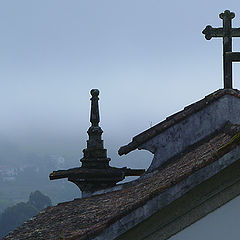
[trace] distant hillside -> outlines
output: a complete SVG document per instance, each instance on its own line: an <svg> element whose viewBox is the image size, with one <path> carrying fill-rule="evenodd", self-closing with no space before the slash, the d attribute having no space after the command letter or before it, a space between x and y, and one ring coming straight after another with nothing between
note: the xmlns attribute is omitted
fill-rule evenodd
<svg viewBox="0 0 240 240"><path fill-rule="evenodd" d="M78 161L75 156L73 157L64 157L58 154L39 155L34 153L28 153L21 151L13 144L0 140L0 213L8 207L18 203L27 201L29 193L37 189L47 194L52 200L53 204L74 199L81 196L79 189L73 184L66 181L68 180L54 181L55 182L49 180L49 175L53 170L66 169L76 165Z"/></svg>
<svg viewBox="0 0 240 240"><path fill-rule="evenodd" d="M35 215L36 215L43 209L47 207L52 205L50 198L44 195L39 191L36 191L30 194L28 202L22 202L15 205L6 209L5 210L0 216L0 239L4 236L9 232L13 230L19 226L27 220Z"/></svg>

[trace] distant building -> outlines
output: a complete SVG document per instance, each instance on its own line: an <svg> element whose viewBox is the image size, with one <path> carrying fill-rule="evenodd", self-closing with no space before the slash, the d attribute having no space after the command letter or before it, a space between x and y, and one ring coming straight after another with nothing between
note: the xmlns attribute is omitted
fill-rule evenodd
<svg viewBox="0 0 240 240"><path fill-rule="evenodd" d="M19 169L18 168L14 168L9 166L0 166L0 180L4 182L13 181L15 181L17 175L19 171Z"/></svg>

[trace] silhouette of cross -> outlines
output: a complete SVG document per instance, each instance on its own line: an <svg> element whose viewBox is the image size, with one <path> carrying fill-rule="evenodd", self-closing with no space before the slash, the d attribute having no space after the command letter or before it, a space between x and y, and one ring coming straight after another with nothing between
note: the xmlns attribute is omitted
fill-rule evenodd
<svg viewBox="0 0 240 240"><path fill-rule="evenodd" d="M232 37L240 37L240 28L232 28L232 20L235 16L235 14L234 13L229 11L230 10L225 10L224 13L219 14L219 16L223 21L223 27L221 28L213 28L212 26L208 25L202 32L205 36L206 39L209 40L213 37L222 37L223 39L223 64L224 84L224 88L232 88L232 62L240 62L240 52L232 52Z"/></svg>

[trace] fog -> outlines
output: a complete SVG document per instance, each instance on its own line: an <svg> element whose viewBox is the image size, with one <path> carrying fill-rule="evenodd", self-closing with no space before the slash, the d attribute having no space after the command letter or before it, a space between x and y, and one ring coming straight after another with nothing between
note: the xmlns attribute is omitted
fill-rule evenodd
<svg viewBox="0 0 240 240"><path fill-rule="evenodd" d="M224 1L199 2L183 1L174 3L158 1L73 1L69 2L61 1L44 1L36 2L24 1L1 1L0 8L1 54L0 58L1 74L1 120L0 131L3 136L27 145L36 144L42 145L46 142L51 141L54 149L62 141L68 142L72 138L84 139L84 134L89 125L89 89L94 88L100 88L101 124L106 134L113 138L121 139L119 145L127 143L131 137L202 97L215 90L222 87L222 45L220 39L213 39L207 42L201 32L206 25L220 26L221 22L217 15L228 7L234 12L238 9L234 1L229 1L227 7ZM234 87L239 86L239 81L234 81ZM239 16L236 11L235 25ZM237 67L234 75L239 76Z"/></svg>
<svg viewBox="0 0 240 240"><path fill-rule="evenodd" d="M209 24L215 27L222 27L222 22L217 15L227 9L236 13L233 23L233 27L239 27L240 21L239 3L235 0L225 1L191 1L123 0L119 1L101 0L83 1L43 0L39 1L23 0L13 0L9 1L0 1L0 86L0 142L2 151L0 165L22 164L28 155L42 157L54 154L65 157L75 167L79 165L79 160L82 156L82 151L86 146L87 130L90 125L89 121L90 99L89 91L94 87L100 90L100 103L101 126L104 132L103 137L109 156L112 160L111 165L139 168L147 168L150 164L152 155L144 151L135 151L123 157L117 155L118 148L128 143L136 135L210 93L223 87L222 72L222 39L206 40L201 32ZM234 63L234 88L240 88L240 66ZM239 41L234 39L233 44L234 51L239 51Z"/></svg>

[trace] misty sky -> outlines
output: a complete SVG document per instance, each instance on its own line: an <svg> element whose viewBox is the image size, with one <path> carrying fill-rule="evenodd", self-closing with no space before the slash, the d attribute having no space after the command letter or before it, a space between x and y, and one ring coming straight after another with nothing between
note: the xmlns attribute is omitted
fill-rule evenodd
<svg viewBox="0 0 240 240"><path fill-rule="evenodd" d="M11 141L17 141L24 148L45 148L56 150L63 145L71 148L73 142L80 141L84 147L87 136L86 131L89 126L89 89L100 88L101 125L104 131L105 143L110 140L119 144L116 148L129 142L132 137L187 105L222 87L222 39L206 40L201 32L208 23L218 28L222 24L218 14L227 8L237 13L233 22L234 26L239 27L240 21L239 5L237 1L174 1L159 1L123 0L119 1L107 0L85 1L73 0L69 1L57 0L26 1L26 0L0 1L0 45L1 49L0 60L1 87L0 98L1 115L0 134ZM235 77L234 87L240 86L240 72L236 66L234 70Z"/></svg>
<svg viewBox="0 0 240 240"><path fill-rule="evenodd" d="M222 22L217 15L227 9L237 13L232 26L240 28L240 13L239 2L235 0L222 1L212 0L192 1L188 0L174 1L150 0L43 0L39 1L25 0L0 0L0 109L1 113L0 140L13 143L23 151L65 154L72 151L80 154L87 138L86 131L89 126L90 89L99 87L100 93L101 127L104 131L105 145L116 160L118 147L128 143L132 137L208 94L222 87L222 39L206 40L201 32L209 24L215 27L222 27ZM119 158L124 160L123 166L137 167L149 166L151 154L141 152ZM240 88L240 65L236 63L234 67L234 88ZM234 40L233 50L239 51L239 40ZM133 156L140 156L133 164L126 161Z"/></svg>

